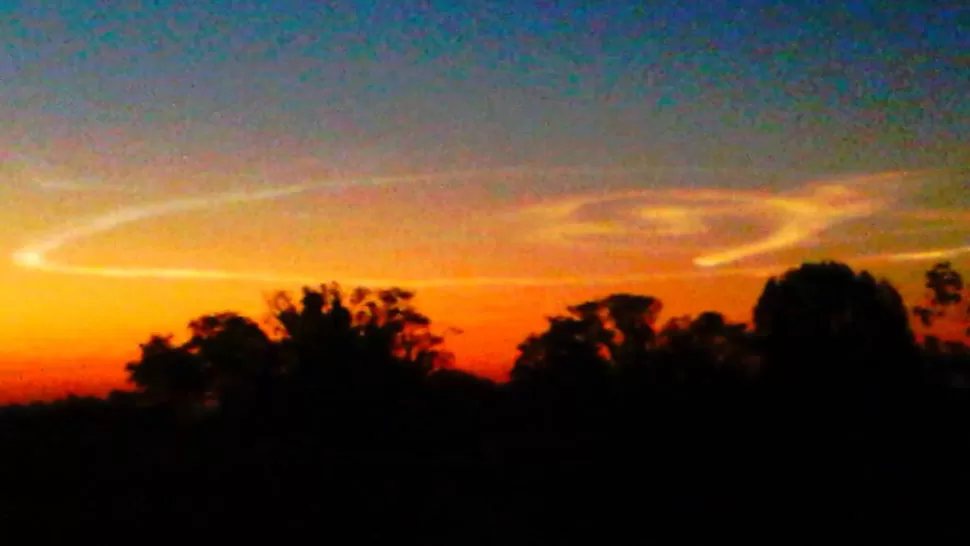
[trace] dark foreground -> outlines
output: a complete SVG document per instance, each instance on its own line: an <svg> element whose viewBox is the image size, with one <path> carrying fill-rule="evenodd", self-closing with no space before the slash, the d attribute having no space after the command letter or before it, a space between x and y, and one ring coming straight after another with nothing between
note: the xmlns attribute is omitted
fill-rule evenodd
<svg viewBox="0 0 970 546"><path fill-rule="evenodd" d="M502 429L449 416L427 417L435 426L408 432L396 418L357 416L353 430L327 418L280 421L177 417L156 409L130 410L84 400L57 409L8 411L3 421L0 514L6 533L22 528L35 538L51 532L76 536L137 531L139 536L266 533L347 540L417 540L423 543L545 544L575 542L641 541L650 537L705 538L755 536L785 540L813 537L925 537L962 533L967 523L969 479L966 396L921 394L884 401L851 402L792 396L780 400L750 392L736 395L694 393L597 414L578 412L572 419L541 423L521 417Z"/></svg>
<svg viewBox="0 0 970 546"><path fill-rule="evenodd" d="M32 543L52 532L76 540L117 534L142 541L164 536L180 540L258 538L436 544L534 544L638 542L661 539L717 541L758 537L776 542L886 540L916 542L964 534L970 513L970 346L929 337L917 343L910 326L910 312L893 286L840 264L808 264L769 281L754 309L754 328L730 323L714 311L658 325L659 299L620 293L568 308L568 315L550 318L548 330L524 340L509 383L500 385L448 368L428 318L413 310L410 293L398 289L344 293L337 288L306 289L299 305L283 295L274 305L275 338L250 319L229 313L201 317L190 324L191 340L176 346L169 337L153 336L128 368L136 393L114 393L108 400L70 399L52 404L0 409L0 544ZM970 324L970 295L959 275L945 262L927 272L928 304L911 309L926 326L955 310Z"/></svg>

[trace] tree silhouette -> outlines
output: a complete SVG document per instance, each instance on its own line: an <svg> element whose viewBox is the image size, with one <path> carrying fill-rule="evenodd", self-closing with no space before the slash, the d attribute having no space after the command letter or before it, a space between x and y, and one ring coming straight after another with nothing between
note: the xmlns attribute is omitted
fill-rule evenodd
<svg viewBox="0 0 970 546"><path fill-rule="evenodd" d="M759 360L751 345L746 324L730 324L721 313L707 311L694 318L680 317L669 320L657 335L656 349L650 354L649 365L653 383L696 385L719 385L741 382L757 374Z"/></svg>
<svg viewBox="0 0 970 546"><path fill-rule="evenodd" d="M924 477L966 488L966 473L961 471L970 445L960 433L970 398L955 386L970 387L970 354L964 344L929 337L919 353L909 326L910 315L892 285L839 263L803 264L767 282L754 311L754 330L713 311L670 319L659 328L660 301L647 295L616 294L572 306L522 343L510 383L501 385L452 368L429 319L414 308L412 293L399 289L342 291L336 284L304 289L299 299L282 292L270 299L268 325L228 311L201 316L188 323L188 340L177 345L171 336L151 336L127 370L136 391L112 393L108 400L73 397L54 403L0 409L0 478L8 493L0 499L0 514L9 520L28 513L62 520L135 521L226 529L241 519L304 530L326 520L325 533L333 533L333 522L364 514L355 528L406 530L427 526L440 533L449 519L463 538L472 524L467 513L486 514L500 528L487 541L554 539L585 527L602 539L601 529L629 519L639 525L645 512L675 525L746 520L744 514L808 513L806 507L786 501L818 498L818 491L832 489L824 504L884 506L915 498L921 507L935 497L899 487ZM931 270L928 305L957 306L963 282L943 264ZM56 485L41 505L24 504L41 477ZM851 481L864 494L843 495L835 487ZM603 504L599 499L626 498L632 493L644 502ZM909 372L921 362L935 373L919 376ZM907 381L928 387L925 393L899 388Z"/></svg>
<svg viewBox="0 0 970 546"><path fill-rule="evenodd" d="M202 359L184 346L173 345L171 336L162 336L154 335L147 342L140 345L141 356L138 361L127 364L126 369L129 374L129 379L144 395L147 400L157 403L178 405L183 407L203 404L206 396L208 385L206 370Z"/></svg>
<svg viewBox="0 0 970 546"><path fill-rule="evenodd" d="M549 317L549 328L542 334L529 336L519 347L520 354L512 371L512 379L523 379L534 374L572 377L577 380L586 375L601 375L611 368L631 364L643 358L655 336L654 328L662 306L659 300L650 296L623 294L614 294L602 299L591 301L567 308L569 316Z"/></svg>
<svg viewBox="0 0 970 546"><path fill-rule="evenodd" d="M278 293L268 302L276 333L280 336L285 360L284 369L309 381L320 381L325 377L331 380L339 379L345 382L350 371L351 360L354 356L355 333L351 327L352 318L349 310L343 306L338 286L322 285L319 290L304 288L300 306L295 305L290 295L284 292Z"/></svg>
<svg viewBox="0 0 970 546"><path fill-rule="evenodd" d="M315 289L305 288L298 306L287 293L277 293L269 302L273 330L269 334L250 318L229 312L200 316L188 324L190 339L181 345L172 344L172 336L155 336L142 346L142 358L127 365L130 379L148 401L192 406L209 402L240 407L252 406L258 399L264 401L284 383L315 389L325 388L333 392L355 390L359 393L372 389L374 397L388 389L414 388L433 369L451 366L451 354L441 349L444 338L432 331L430 319L416 310L413 304L414 293L397 288L374 290L358 288L347 299L335 283Z"/></svg>
<svg viewBox="0 0 970 546"><path fill-rule="evenodd" d="M266 387L276 370L277 360L272 342L256 323L247 318L234 313L218 313L197 318L189 323L191 338L179 346L172 345L172 336L153 336L148 343L142 345L142 358L127 365L131 381L152 400L160 402L176 402L182 404L200 404L207 400L224 404L230 399L249 398L262 386Z"/></svg>
<svg viewBox="0 0 970 546"><path fill-rule="evenodd" d="M503 418L504 432L510 436L509 444L530 453L552 450L561 456L567 452L582 458L605 448L607 431L614 425L609 418L618 378L630 377L628 371L635 369L644 361L655 336L654 328L662 305L655 297L627 294L614 294L607 297L568 307L568 316L550 317L547 331L529 336L519 347L520 353L512 370L508 411Z"/></svg>
<svg viewBox="0 0 970 546"><path fill-rule="evenodd" d="M270 383L279 372L279 365L274 345L264 331L252 320L234 313L229 312L202 316L189 323L191 339L183 346L202 361L206 375L207 394L223 405L235 400L242 402L256 395L259 390L268 388Z"/></svg>
<svg viewBox="0 0 970 546"><path fill-rule="evenodd" d="M927 296L925 302L913 307L913 312L920 320L924 326L931 326L940 319L949 319L960 325L965 336L970 337L970 296L967 291L962 275L953 268L951 262L941 262L936 264L925 273L925 286L927 290Z"/></svg>
<svg viewBox="0 0 970 546"><path fill-rule="evenodd" d="M965 341L954 339L954 332L947 330L956 325L960 337L970 338L970 297L962 275L953 268L951 262L940 262L925 272L925 280L926 296L923 302L913 307L912 311L924 327L931 328L930 332L923 339L923 354L928 374L935 383L947 386L970 387L970 348Z"/></svg>
<svg viewBox="0 0 970 546"><path fill-rule="evenodd" d="M859 386L892 378L898 380L915 357L915 341L908 319L908 313L897 290L885 280L877 281L866 271L856 274L848 265L832 262L803 265L767 282L754 310L755 333L765 341L764 375L768 380L819 387Z"/></svg>
<svg viewBox="0 0 970 546"><path fill-rule="evenodd" d="M679 317L670 320L658 331L656 326L663 304L652 296L615 294L607 297L567 308L570 316L551 317L546 332L530 336L519 346L520 354L512 371L513 382L549 381L563 388L587 388L608 375L613 374L622 390L636 392L644 388L695 385L707 385L741 381L757 373L758 361L745 325L728 323L720 313L706 312L695 318Z"/></svg>
<svg viewBox="0 0 970 546"><path fill-rule="evenodd" d="M336 283L314 289L304 288L302 302L298 307L287 293L279 293L269 302L277 333L282 336L282 345L294 355L290 361L300 375L316 380L346 382L353 376L380 374L395 369L419 377L438 367L450 364L451 354L440 349L445 339L432 331L430 319L416 310L413 304L414 293L398 288L375 290L357 287L347 298Z"/></svg>

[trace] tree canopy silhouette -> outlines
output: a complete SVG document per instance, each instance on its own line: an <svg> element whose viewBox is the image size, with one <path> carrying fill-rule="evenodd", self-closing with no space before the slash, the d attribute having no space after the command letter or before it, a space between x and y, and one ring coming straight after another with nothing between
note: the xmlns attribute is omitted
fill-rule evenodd
<svg viewBox="0 0 970 546"><path fill-rule="evenodd" d="M396 366L420 376L436 368L450 365L451 354L441 349L444 337L431 331L431 320L413 306L414 293L398 288L376 290L358 287L347 297L336 283L314 289L304 288L302 301L298 307L287 293L278 293L270 301L271 312L284 346L295 351L300 372L312 375L322 373L346 374L351 363L356 361L361 365L381 367Z"/></svg>
<svg viewBox="0 0 970 546"><path fill-rule="evenodd" d="M530 337L519 347L520 353L512 373L513 380L526 381L533 377L549 376L562 378L571 377L575 382L612 371L626 382L667 386L709 383L750 375L756 371L757 363L751 358L746 326L742 324L729 324L721 313L705 312L696 317L678 317L670 320L658 330L657 325L663 305L659 299L647 295L614 294L604 298L568 307L569 316L550 317L548 331Z"/></svg>
<svg viewBox="0 0 970 546"><path fill-rule="evenodd" d="M523 378L530 374L542 374L548 372L568 375L599 374L612 367L628 364L641 357L655 337L655 325L663 305L655 297L629 294L614 294L602 299L590 301L567 308L569 315L549 318L548 331L528 337L519 347L520 354L512 371L513 378Z"/></svg>
<svg viewBox="0 0 970 546"><path fill-rule="evenodd" d="M764 376L769 380L817 387L858 386L891 378L901 380L902 368L911 363L915 352L915 339L911 329L906 308L898 291L885 280L877 280L866 271L855 273L848 265L832 262L804 264L798 268L788 270L779 278L773 277L767 282L754 310L755 333L764 341Z"/></svg>
<svg viewBox="0 0 970 546"><path fill-rule="evenodd" d="M269 333L249 318L229 312L201 316L188 324L190 338L184 344L174 345L172 336L154 336L142 346L142 358L127 365L130 379L147 399L157 402L201 405L213 401L223 406L236 401L242 403L270 389L273 383L290 382L336 389L387 382L416 381L436 368L449 367L452 355L441 348L445 338L432 331L430 319L416 310L413 304L414 293L397 288L375 290L358 287L347 298L335 283L314 289L305 288L298 306L286 292L277 293L268 301L271 319Z"/></svg>
<svg viewBox="0 0 970 546"><path fill-rule="evenodd" d="M653 377L650 382L672 385L703 385L707 386L745 383L757 374L760 361L755 350L746 325L742 323L729 323L721 313L707 311L694 318L687 316L675 318L668 321L658 334L656 346L646 369Z"/></svg>
<svg viewBox="0 0 970 546"><path fill-rule="evenodd" d="M415 309L413 293L398 288L343 291L335 284L304 288L299 298L284 292L272 295L262 323L232 312L206 314L189 322L184 343L157 334L141 345L140 358L126 366L135 392L115 393L106 400L72 397L56 403L0 409L0 472L7 491L34 491L41 476L61 487L42 508L21 503L22 496L0 496L0 514L35 513L103 522L107 512L119 521L153 520L225 529L243 519L304 529L317 521L331 537L334 523L363 518L354 528L411 529L450 520L463 538L483 513L498 527L492 542L508 543L508 536L532 539L523 529L560 530L563 537L584 526L600 538L604 524L681 514L680 526L724 513L739 504L759 511L774 517L802 513L783 500L807 499L854 481L866 496L824 493L825 504L865 508L914 498L921 508L932 495L902 490L915 476L966 480L961 466L970 448L958 431L970 406L970 368L963 344L915 343L907 309L891 284L838 263L804 264L768 281L753 311L754 328L712 311L660 321L661 301L648 295L615 294L574 305L522 342L509 383L499 385L455 368L429 318ZM928 273L928 304L955 310L966 298L961 278L945 263ZM603 498L641 499L600 506ZM807 387L807 398L790 387ZM928 390L901 389L909 383Z"/></svg>
<svg viewBox="0 0 970 546"><path fill-rule="evenodd" d="M970 337L970 298L962 275L954 269L951 262L941 262L936 264L925 273L925 286L927 290L926 301L913 307L913 312L925 326L930 326L941 319L954 321L962 327L964 336Z"/></svg>
<svg viewBox="0 0 970 546"><path fill-rule="evenodd" d="M209 387L206 369L202 360L184 345L177 346L172 343L172 336L162 336L154 335L145 343L140 345L141 355L139 360L126 365L130 380L144 395L147 400L156 403L187 405L196 405L204 402Z"/></svg>
<svg viewBox="0 0 970 546"><path fill-rule="evenodd" d="M970 337L970 297L962 275L954 269L950 262L940 262L925 272L925 282L926 294L924 301L912 307L913 315L929 330L923 339L924 358L928 373L934 382L941 385L969 387L970 383L970 346L966 345Z"/></svg>

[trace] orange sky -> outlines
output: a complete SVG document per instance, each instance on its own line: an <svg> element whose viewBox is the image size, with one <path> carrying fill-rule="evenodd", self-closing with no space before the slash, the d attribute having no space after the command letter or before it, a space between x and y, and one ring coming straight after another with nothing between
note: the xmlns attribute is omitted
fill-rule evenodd
<svg viewBox="0 0 970 546"><path fill-rule="evenodd" d="M182 332L189 319L206 312L236 310L261 319L265 310L262 295L277 289L298 289L302 280L399 284L418 288L418 306L442 326L457 326L466 332L449 341L462 367L497 377L510 365L516 344L567 305L621 290L661 296L665 317L714 309L746 321L767 275L807 259L837 258L889 277L913 300L920 294L921 271L968 242L970 223L965 199L935 190L953 186L951 174L931 171L835 174L823 176L644 167L638 172L570 171L488 172L418 181L403 179L376 186L359 177L357 182L308 187L299 193L261 198L290 184L329 184L325 170L312 162L292 166L278 182L213 160L210 167L175 170L159 165L120 166L82 156L55 164L22 156L4 166L0 210L7 224L0 241L5 259L0 265L0 395L7 400L53 396L66 390L87 391L122 384L124 363L137 354L138 344L153 332ZM966 253L951 255L959 268L970 269ZM228 191L249 201L221 202Z"/></svg>
<svg viewBox="0 0 970 546"><path fill-rule="evenodd" d="M464 367L497 375L510 365L517 342L567 305L620 290L657 295L666 302L666 316L716 308L739 320L747 319L766 276L806 260L837 259L887 275L915 299L924 269L947 256L967 272L970 221L967 35L950 7L885 5L859 11L838 3L758 9L727 3L588 2L582 8L521 2L513 9L486 2L338 2L324 9L307 9L305 2L117 3L77 0L67 3L23 3L0 20L6 42L0 66L0 399L43 397L122 382L124 364L152 332L179 332L198 314L227 310L261 315L264 293L313 281L417 288L419 305L437 322L466 330L450 342Z"/></svg>

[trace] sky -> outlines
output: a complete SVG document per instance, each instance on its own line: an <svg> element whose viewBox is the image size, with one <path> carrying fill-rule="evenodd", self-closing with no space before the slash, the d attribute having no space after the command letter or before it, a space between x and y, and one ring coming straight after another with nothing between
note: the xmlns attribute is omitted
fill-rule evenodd
<svg viewBox="0 0 970 546"><path fill-rule="evenodd" d="M182 333L189 320L203 313L234 309L261 318L267 293L323 282L414 287L418 306L440 324L465 330L448 341L464 368L498 377L511 364L517 343L565 306L618 291L653 294L665 301L665 317L714 309L745 321L767 277L806 260L838 259L887 277L909 296L919 297L921 273L940 258L970 270L970 9L957 2L770 2L757 0L625 2L419 1L126 1L0 2L0 219L0 398L33 397L122 385L124 364L152 332Z"/></svg>

